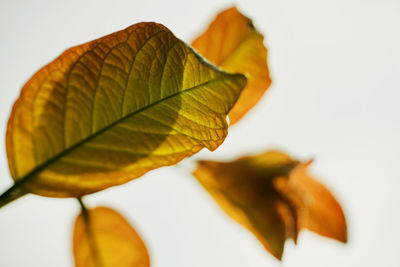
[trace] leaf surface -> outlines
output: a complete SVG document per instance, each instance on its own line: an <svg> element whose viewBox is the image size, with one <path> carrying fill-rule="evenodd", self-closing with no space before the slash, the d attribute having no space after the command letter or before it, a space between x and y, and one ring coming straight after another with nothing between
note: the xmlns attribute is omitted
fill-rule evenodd
<svg viewBox="0 0 400 267"><path fill-rule="evenodd" d="M226 73L206 62L162 25L154 23L140 23L93 41L71 48L36 73L24 86L20 95L13 108L8 125L6 142L9 165L13 179L20 182L23 191L54 197L77 197L123 183L140 176L150 170L163 166L174 164L206 147L211 150L216 149L223 141L227 133L226 116L238 98L247 81L243 75Z"/></svg>
<svg viewBox="0 0 400 267"><path fill-rule="evenodd" d="M213 63L230 72L246 74L248 81L247 85L233 109L230 111L229 116L231 125L235 123L239 120L259 101L271 84L267 62L267 50L263 43L264 38L254 27L251 20L242 14L234 7L232 7L220 13L210 25L207 30L193 41L192 45L200 54Z"/></svg>
<svg viewBox="0 0 400 267"><path fill-rule="evenodd" d="M221 207L229 216L252 232L269 252L277 258L281 259L286 238L293 238L296 243L299 230L305 227L319 234L336 239L343 242L347 241L346 221L341 207L331 193L307 174L307 164L297 162L285 154L277 151L270 151L259 155L243 157L231 162L200 161L194 175L203 186L213 197Z"/></svg>
<svg viewBox="0 0 400 267"><path fill-rule="evenodd" d="M140 237L130 224L118 213L111 209L104 207L98 207L94 209L86 210L79 215L75 222L73 238L73 247L75 267L146 267L150 266L150 261L147 249Z"/></svg>
<svg viewBox="0 0 400 267"><path fill-rule="evenodd" d="M307 171L308 164L299 164L291 173L289 179L285 181L287 189L282 192L295 203L300 211L299 226L310 230L323 236L335 239L342 242L347 242L347 228L344 214L340 205L330 191L323 185L310 176ZM299 196L301 196L304 201L298 201Z"/></svg>

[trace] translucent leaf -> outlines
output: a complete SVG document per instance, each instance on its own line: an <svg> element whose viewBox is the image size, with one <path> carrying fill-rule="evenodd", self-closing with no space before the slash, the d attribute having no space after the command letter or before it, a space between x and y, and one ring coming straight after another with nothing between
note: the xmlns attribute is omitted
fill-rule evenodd
<svg viewBox="0 0 400 267"><path fill-rule="evenodd" d="M307 172L307 168L308 164L299 164L290 174L290 179L286 180L284 188L279 188L286 197L290 198L292 202L296 203L298 211L300 209L299 226L308 229L321 235L335 239L343 242L347 242L347 230L345 218L341 207L333 195L329 191L327 188L310 176ZM301 197L302 201L295 200Z"/></svg>
<svg viewBox="0 0 400 267"><path fill-rule="evenodd" d="M91 210L84 210L77 218L75 222L73 238L73 248L75 264L76 267L146 267L150 266L150 261L147 249L140 237L132 227L120 214L115 211L105 207L98 207Z"/></svg>
<svg viewBox="0 0 400 267"><path fill-rule="evenodd" d="M254 234L269 252L280 260L283 253L286 238L293 238L296 242L298 233L301 228L307 228L322 235L346 242L347 238L347 231L345 218L339 204L328 190L309 176L306 170L307 164L297 162L285 154L275 151L270 151L260 155L243 157L233 162L200 161L194 175L197 179L214 198L221 207L229 216L248 229Z"/></svg>
<svg viewBox="0 0 400 267"><path fill-rule="evenodd" d="M55 197L77 197L124 183L158 167L174 164L206 147L211 150L216 149L223 141L227 134L226 116L238 98L247 81L243 75L226 73L205 62L190 48L163 26L155 23L140 23L118 32L67 50L52 62L37 72L24 86L20 95L13 108L8 125L6 142L9 165L13 179L18 182L13 191L7 192L9 198L28 192Z"/></svg>
<svg viewBox="0 0 400 267"><path fill-rule="evenodd" d="M229 114L231 124L235 123L243 117L252 107L256 105L270 85L271 83L267 62L267 50L263 43L264 38L254 27L251 20L243 15L234 7L221 12L210 25L206 31L193 41L192 45L200 54L213 63L228 71L238 73L242 73L246 75L248 79L248 83L238 101Z"/></svg>

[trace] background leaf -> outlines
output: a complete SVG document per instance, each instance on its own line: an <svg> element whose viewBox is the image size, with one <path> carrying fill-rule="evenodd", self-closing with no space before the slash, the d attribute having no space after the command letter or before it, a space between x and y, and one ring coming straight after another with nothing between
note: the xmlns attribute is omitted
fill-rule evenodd
<svg viewBox="0 0 400 267"><path fill-rule="evenodd" d="M307 172L307 168L308 164L299 164L290 174L290 178L284 182L286 187L281 193L290 198L292 202L296 204L300 214L298 222L300 228L306 228L321 235L343 242L347 242L347 229L345 217L341 208L335 197L331 194L327 188L310 176ZM303 201L298 201L300 196Z"/></svg>
<svg viewBox="0 0 400 267"><path fill-rule="evenodd" d="M105 207L97 207L97 208L83 211L77 218L75 222L73 238L73 246L75 265L77 267L146 267L150 266L150 261L147 249L140 237L132 227L120 214L113 210Z"/></svg>
<svg viewBox="0 0 400 267"><path fill-rule="evenodd" d="M322 235L336 239L343 242L347 242L347 231L345 218L342 209L336 200L328 190L309 176L306 170L307 164L299 163L283 153L276 151L270 151L259 155L243 157L233 162L200 161L194 175L197 179L214 198L225 212L236 221L251 231L271 254L281 260L286 238L293 238L296 243L298 233L301 228L307 228Z"/></svg>
<svg viewBox="0 0 400 267"><path fill-rule="evenodd" d="M225 70L236 73L241 73L246 74L248 81L247 85L235 106L229 113L230 123L233 124L242 118L261 98L271 83L267 62L267 50L263 43L264 38L254 27L251 20L242 14L234 7L232 7L220 13L210 25L207 30L192 42L192 46L204 57Z"/></svg>
<svg viewBox="0 0 400 267"><path fill-rule="evenodd" d="M213 151L222 143L227 133L226 115L238 98L247 80L243 75L226 73L205 62L187 46L163 26L155 23L140 23L123 30L68 50L48 65L41 69L25 84L11 114L7 131L7 153L12 177L21 184L24 191L52 197L77 197L129 181L156 167L174 164L205 147Z"/></svg>

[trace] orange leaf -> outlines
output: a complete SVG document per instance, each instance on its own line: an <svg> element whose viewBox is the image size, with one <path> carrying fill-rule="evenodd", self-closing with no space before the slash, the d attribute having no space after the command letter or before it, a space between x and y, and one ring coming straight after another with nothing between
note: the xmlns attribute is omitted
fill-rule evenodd
<svg viewBox="0 0 400 267"><path fill-rule="evenodd" d="M308 229L321 235L335 239L343 242L347 242L347 230L345 217L340 205L327 188L308 175L307 170L307 164L301 164L290 173L289 186L293 193L304 198L299 208L304 211L300 218L299 224Z"/></svg>
<svg viewBox="0 0 400 267"><path fill-rule="evenodd" d="M194 175L228 215L253 233L270 253L280 260L283 253L285 240L292 237L296 242L298 233L301 228L307 228L322 235L334 238L345 243L347 233L345 219L341 207L327 189L308 176L306 172L306 165L293 160L285 154L275 151L270 151L260 155L243 157L231 162L200 161Z"/></svg>
<svg viewBox="0 0 400 267"><path fill-rule="evenodd" d="M147 249L140 237L128 222L118 213L106 207L99 207L89 210L84 210L77 218L75 223L73 239L73 246L75 265L77 267L146 267L150 266L150 261Z"/></svg>
<svg viewBox="0 0 400 267"><path fill-rule="evenodd" d="M207 59L227 71L235 73L242 73L246 75L248 79L247 87L243 91L238 101L229 114L231 126L243 117L261 98L271 83L267 62L267 50L263 43L264 38L254 27L251 20L243 15L234 7L232 7L220 13L210 25L207 30L192 42L192 46L202 55Z"/></svg>
<svg viewBox="0 0 400 267"><path fill-rule="evenodd" d="M250 230L260 241L269 252L279 259L281 258L286 237L289 235L287 229L294 220L292 214L287 211L291 208L286 205L284 201L273 186L272 179L277 176L288 175L295 163L282 153L274 152L270 152L254 157L244 157L232 162L225 163L221 162L200 161L194 175L205 188L216 200L227 214L235 220Z"/></svg>

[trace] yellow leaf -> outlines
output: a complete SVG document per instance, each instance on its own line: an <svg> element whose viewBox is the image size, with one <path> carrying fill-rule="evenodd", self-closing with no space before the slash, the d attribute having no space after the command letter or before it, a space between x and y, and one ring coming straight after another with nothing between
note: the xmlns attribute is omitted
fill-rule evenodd
<svg viewBox="0 0 400 267"><path fill-rule="evenodd" d="M6 144L10 170L13 178L18 184L15 188L23 192L30 192L45 196L58 197L77 197L124 183L158 167L174 164L206 147L211 150L217 149L227 135L226 117L247 82L243 75L226 73L206 62L162 25L154 23L139 23L128 28L82 45L71 48L36 73L24 86L20 95L13 108L8 124ZM15 190L7 195L18 195Z"/></svg>
<svg viewBox="0 0 400 267"><path fill-rule="evenodd" d="M267 50L263 43L264 38L254 27L251 20L243 15L234 7L221 12L210 25L206 31L193 41L192 45L200 54L213 63L228 71L238 73L242 73L246 75L248 79L248 83L235 106L229 113L230 123L233 124L242 118L252 107L256 105L270 85L271 83L267 62Z"/></svg>
<svg viewBox="0 0 400 267"><path fill-rule="evenodd" d="M227 214L254 234L268 251L277 258L281 259L286 238L293 238L296 242L298 233L301 228L307 228L322 235L334 238L345 243L347 236L346 223L341 207L335 199L327 189L308 176L306 169L307 165L294 160L285 154L277 151L270 151L260 155L243 157L231 162L200 161L194 175L197 179L212 196Z"/></svg>
<svg viewBox="0 0 400 267"><path fill-rule="evenodd" d="M120 214L115 211L105 207L98 207L91 210L84 210L77 218L75 222L73 238L73 248L75 264L76 267L146 267L150 266L150 261L147 249L140 237L132 227Z"/></svg>

